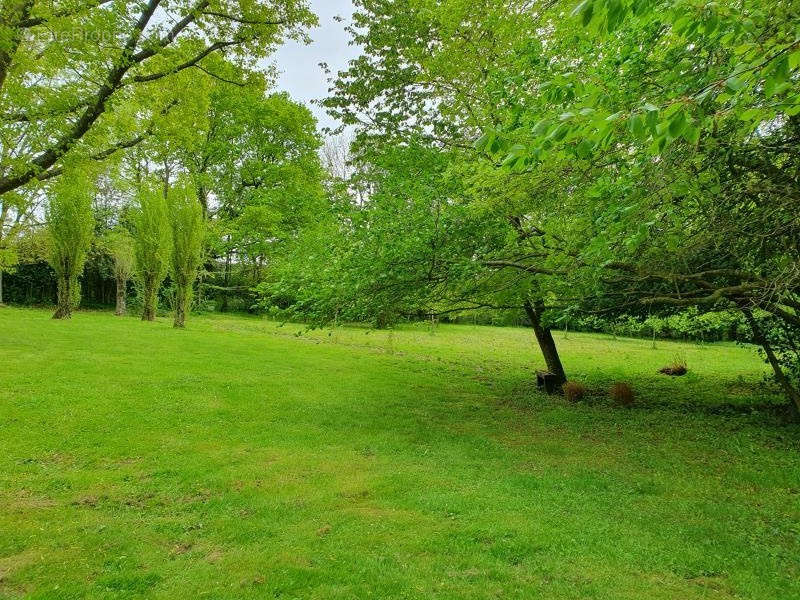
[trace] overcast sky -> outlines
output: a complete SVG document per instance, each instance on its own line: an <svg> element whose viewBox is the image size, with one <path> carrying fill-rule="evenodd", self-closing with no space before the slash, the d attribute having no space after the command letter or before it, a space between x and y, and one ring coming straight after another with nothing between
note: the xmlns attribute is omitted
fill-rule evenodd
<svg viewBox="0 0 800 600"><path fill-rule="evenodd" d="M320 127L338 125L325 112L322 108L310 104L311 100L323 99L327 94L328 84L326 76L318 63L326 62L333 73L344 68L349 60L358 54L358 49L348 45L349 36L343 29L349 21L353 11L353 6L351 0L310 0L311 7L319 19L319 27L311 31L313 43L307 46L290 42L279 49L274 59L281 73L278 82L278 89L289 92L293 99L307 104L317 117ZM345 22L333 21L337 15L344 18Z"/></svg>

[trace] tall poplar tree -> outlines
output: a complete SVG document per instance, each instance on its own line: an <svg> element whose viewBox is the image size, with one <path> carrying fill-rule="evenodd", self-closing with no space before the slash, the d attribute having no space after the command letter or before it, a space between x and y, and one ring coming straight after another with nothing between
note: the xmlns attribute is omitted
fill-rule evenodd
<svg viewBox="0 0 800 600"><path fill-rule="evenodd" d="M52 318L59 319L69 319L72 315L72 311L80 302L80 287L78 279L83 270L93 235L92 194L92 187L85 178L71 174L61 180L49 190L49 202L46 215L50 240L49 262L57 276L57 309Z"/></svg>

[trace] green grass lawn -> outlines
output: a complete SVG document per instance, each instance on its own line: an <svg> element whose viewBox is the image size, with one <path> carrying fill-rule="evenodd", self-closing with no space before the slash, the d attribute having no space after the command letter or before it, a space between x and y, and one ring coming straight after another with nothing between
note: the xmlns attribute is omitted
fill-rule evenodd
<svg viewBox="0 0 800 600"><path fill-rule="evenodd" d="M69 322L52 321L46 311L0 308L0 598L312 598L729 599L800 599L800 428L781 424L769 406L780 400L761 384L765 367L753 351L733 345L695 345L583 335L557 335L567 370L593 392L576 406L538 394L530 379L541 361L530 330L471 326L409 327L390 332L345 328L301 333L303 327L241 317L194 317L185 331L172 330L169 319L151 323L99 313L79 313ZM625 410L609 403L603 391L615 380L629 381L638 391L638 406ZM671 379L655 372L677 353L687 357L690 375Z"/></svg>

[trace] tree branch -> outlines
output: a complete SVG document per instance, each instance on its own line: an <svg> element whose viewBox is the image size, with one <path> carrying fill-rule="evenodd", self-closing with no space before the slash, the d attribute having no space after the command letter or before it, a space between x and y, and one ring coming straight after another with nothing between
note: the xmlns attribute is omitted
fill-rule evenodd
<svg viewBox="0 0 800 600"><path fill-rule="evenodd" d="M41 172L50 168L79 140L85 135L96 121L105 111L106 103L112 94L118 89L125 74L132 66L131 58L144 30L158 7L161 0L150 0L140 15L119 57L92 101L71 129L57 140L54 145L40 154L32 160L28 169L20 174L0 178L0 194L4 193L22 186L37 177Z"/></svg>
<svg viewBox="0 0 800 600"><path fill-rule="evenodd" d="M211 11L203 11L202 15L213 16L233 21L241 24L254 25L281 25L286 23L285 19L274 21L262 21L246 19L229 14Z"/></svg>
<svg viewBox="0 0 800 600"><path fill-rule="evenodd" d="M169 70L150 74L134 76L130 81L122 83L125 85L135 82L136 83L151 82L173 74L191 67L195 67L202 59L216 51L240 43L236 41L227 41L225 42L216 42L191 59L179 65L175 66Z"/></svg>
<svg viewBox="0 0 800 600"><path fill-rule="evenodd" d="M200 11L209 4L209 0L202 0L194 6L192 10L173 26L173 27L167 34L151 47L142 50L131 57L132 63L139 63L153 56L172 43L185 28L195 21Z"/></svg>

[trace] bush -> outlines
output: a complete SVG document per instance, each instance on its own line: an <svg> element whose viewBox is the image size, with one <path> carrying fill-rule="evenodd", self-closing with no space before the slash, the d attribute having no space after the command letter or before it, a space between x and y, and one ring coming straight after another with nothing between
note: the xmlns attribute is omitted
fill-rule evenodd
<svg viewBox="0 0 800 600"><path fill-rule="evenodd" d="M688 370L687 367L687 362L685 357L681 355L676 355L673 359L672 363L664 368L660 369L660 373L671 376L682 376L686 374Z"/></svg>
<svg viewBox="0 0 800 600"><path fill-rule="evenodd" d="M562 387L565 399L570 402L576 402L581 400L584 396L586 392L586 389L584 385L578 382L572 381L566 381Z"/></svg>
<svg viewBox="0 0 800 600"><path fill-rule="evenodd" d="M635 396L634 390L629 384L622 382L618 382L613 384L609 392L612 399L619 405L629 407L634 404Z"/></svg>

